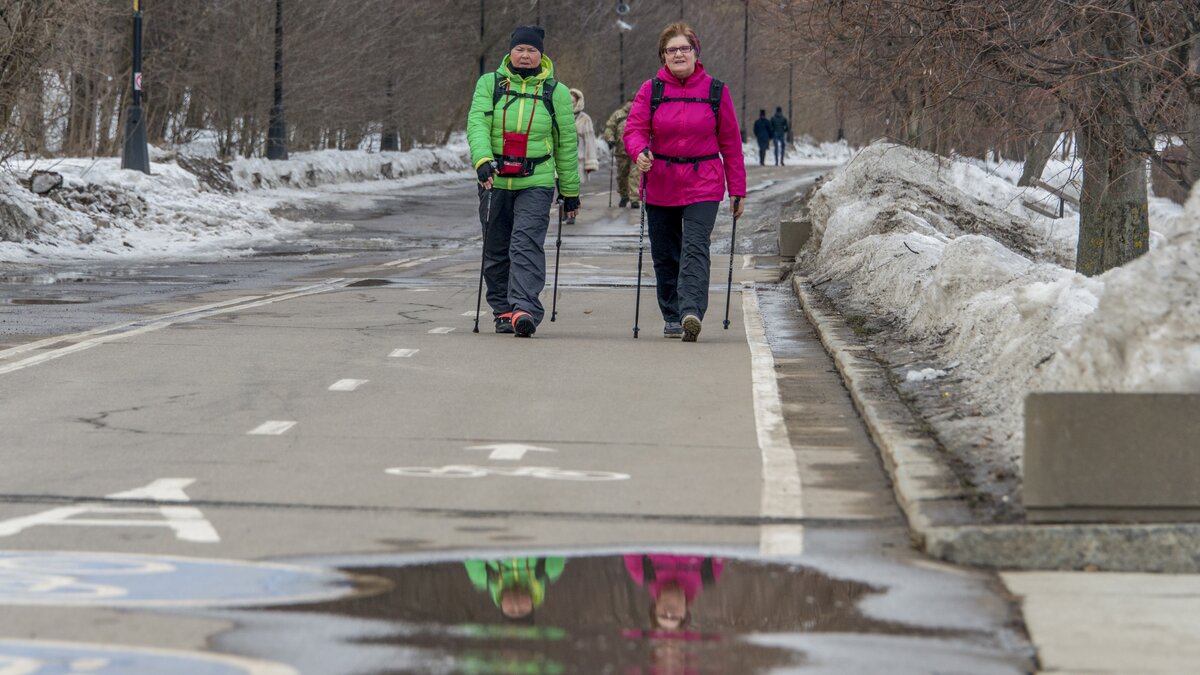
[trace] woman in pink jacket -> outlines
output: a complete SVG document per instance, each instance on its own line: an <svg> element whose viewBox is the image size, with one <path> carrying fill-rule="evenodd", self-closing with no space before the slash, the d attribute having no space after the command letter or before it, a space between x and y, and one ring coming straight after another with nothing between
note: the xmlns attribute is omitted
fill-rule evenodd
<svg viewBox="0 0 1200 675"><path fill-rule="evenodd" d="M722 83L710 77L699 62L700 42L688 24L674 23L663 29L659 39L659 55L664 67L638 91L627 120L623 140L629 156L636 157L638 166L643 172L642 201L645 206L660 309L665 322L664 335L694 342L699 334L709 299L710 241L718 210L728 187L733 215L740 216L744 208L746 178L739 124L730 93Z"/></svg>

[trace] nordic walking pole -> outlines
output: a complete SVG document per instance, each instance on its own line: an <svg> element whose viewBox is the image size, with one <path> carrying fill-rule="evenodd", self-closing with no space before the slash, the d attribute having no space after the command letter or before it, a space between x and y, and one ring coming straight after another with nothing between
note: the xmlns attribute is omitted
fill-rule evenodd
<svg viewBox="0 0 1200 675"><path fill-rule="evenodd" d="M556 321L556 311L559 269L559 261L561 252L562 240L562 232L564 217L565 202L560 198L559 204L558 227L558 231L556 243L555 274L554 279L551 322Z"/></svg>
<svg viewBox="0 0 1200 675"><path fill-rule="evenodd" d="M725 317L723 323L724 329L728 330L730 322L729 320L730 302L732 284L733 268L733 264L736 242L736 228L738 217L736 214L736 210L740 202L740 198L734 197L733 202L734 215L731 233L731 244L729 258L729 269L727 287L727 298L725 312Z"/></svg>
<svg viewBox="0 0 1200 675"><path fill-rule="evenodd" d="M612 206L613 189L615 170L615 150L610 147L610 185L608 197L609 197L608 206L611 210Z"/></svg>
<svg viewBox="0 0 1200 675"><path fill-rule="evenodd" d="M636 286L637 292L635 303L635 320L633 330L634 339L638 339L639 329L640 305L640 293L643 263L644 241L644 235L646 224L646 205L644 196L646 175L643 171L641 178L639 191L640 203L639 253L638 255L637 278Z"/></svg>
<svg viewBox="0 0 1200 675"><path fill-rule="evenodd" d="M490 221L491 208L492 204L492 190L487 188L486 216L483 225L483 233L480 274L478 288L476 313L474 324L473 333L479 333L479 319L481 307L481 302L484 278L484 270L486 258L487 233Z"/></svg>

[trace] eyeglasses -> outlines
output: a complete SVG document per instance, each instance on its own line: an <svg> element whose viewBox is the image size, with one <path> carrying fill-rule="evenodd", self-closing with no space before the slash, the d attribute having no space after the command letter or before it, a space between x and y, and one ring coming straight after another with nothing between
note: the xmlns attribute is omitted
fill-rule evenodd
<svg viewBox="0 0 1200 675"><path fill-rule="evenodd" d="M692 53L695 49L689 45L688 46L668 47L664 49L664 53L669 56L673 56L676 54L684 54L684 55Z"/></svg>

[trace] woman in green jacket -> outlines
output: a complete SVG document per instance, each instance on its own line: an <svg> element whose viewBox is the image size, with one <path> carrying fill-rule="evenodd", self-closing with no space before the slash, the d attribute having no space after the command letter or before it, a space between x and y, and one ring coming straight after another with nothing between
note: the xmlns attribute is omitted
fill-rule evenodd
<svg viewBox="0 0 1200 675"><path fill-rule="evenodd" d="M531 337L545 314L539 296L545 285L546 263L544 245L556 181L566 215L573 218L579 210L579 183L576 132L569 89L553 79L553 64L544 54L544 28L521 25L512 32L510 51L495 73L485 73L477 82L468 118L468 140L479 183L480 215L484 231L484 271L488 303L493 311L497 333L514 333L520 337Z"/></svg>

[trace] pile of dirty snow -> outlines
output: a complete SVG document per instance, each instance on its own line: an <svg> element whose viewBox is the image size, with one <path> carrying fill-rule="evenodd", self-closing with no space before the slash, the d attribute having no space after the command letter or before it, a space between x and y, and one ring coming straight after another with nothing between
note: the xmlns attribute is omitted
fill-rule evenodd
<svg viewBox="0 0 1200 675"><path fill-rule="evenodd" d="M209 258L252 254L255 249L295 238L313 224L278 218L271 213L282 201L269 195L272 188L289 187L287 201L320 185L359 181L384 181L470 168L465 137L461 134L447 146L414 149L406 152L325 151L293 154L289 160L274 162L258 159L240 159L224 166L209 157L195 163L192 157L177 157L176 153L152 148L151 175L120 169L120 158L75 158L14 161L0 177L0 261L17 262L124 257L176 258ZM42 197L26 188L28 176L35 170L53 171L63 175L63 187ZM217 169L202 178L181 167Z"/></svg>
<svg viewBox="0 0 1200 675"><path fill-rule="evenodd" d="M1151 251L1138 261L1091 279L1072 271L1077 222L1050 219L1026 209L1023 202L1048 195L1042 190L1016 187L1013 175L891 144L878 143L868 147L827 179L806 205L815 235L800 263L803 272L830 291L841 305L879 318L879 323L928 359L907 371L897 368L897 378L914 386L945 387L940 378L950 378L960 390L950 395L959 408L946 415L943 404L932 420L944 444L956 451L990 454L996 463L1016 466L1023 446L1022 406L1027 392L1052 390L1127 391L1200 391L1200 217L1200 193L1194 194L1187 210L1155 209Z"/></svg>

